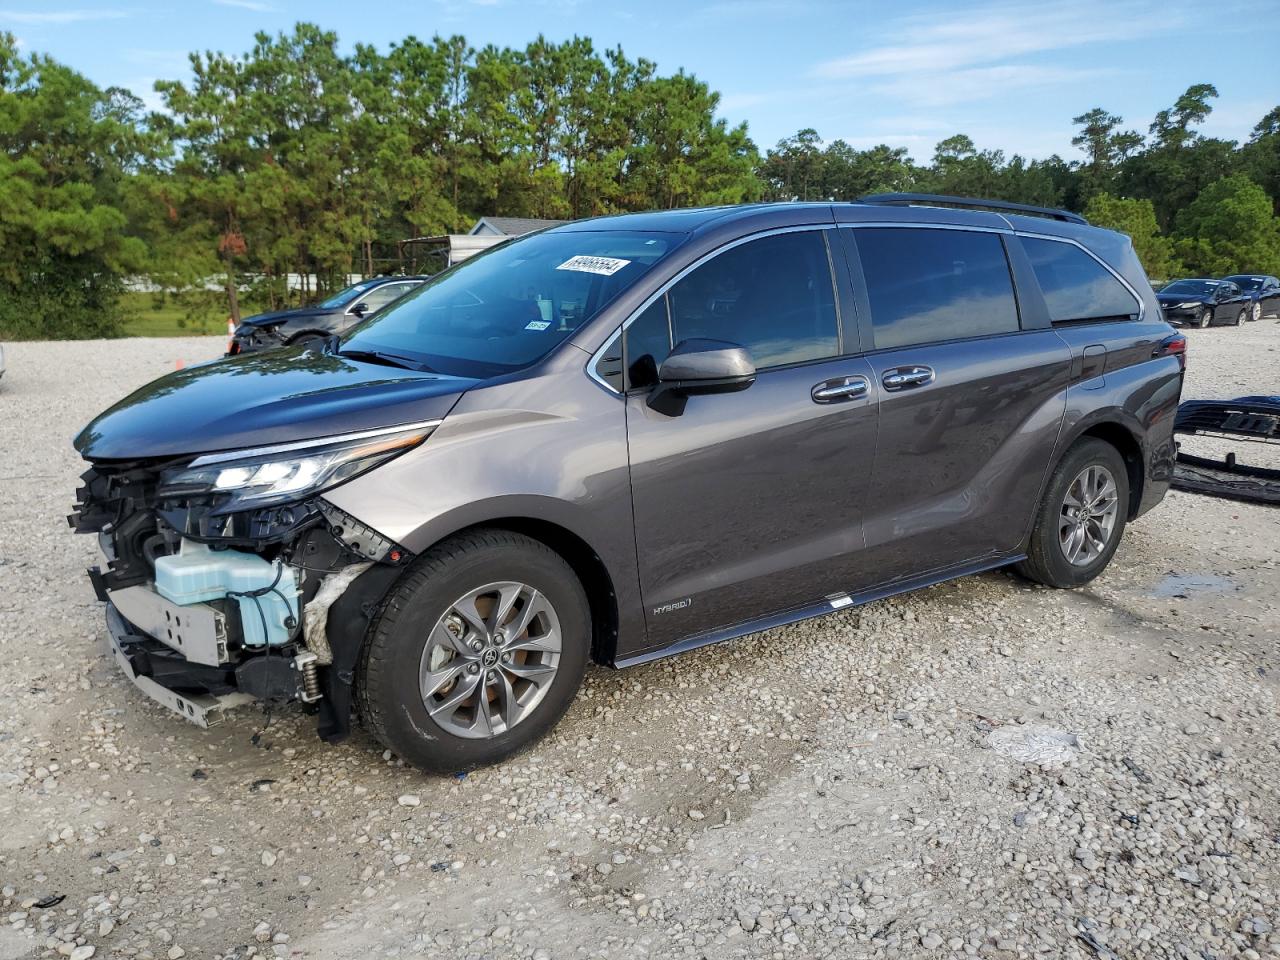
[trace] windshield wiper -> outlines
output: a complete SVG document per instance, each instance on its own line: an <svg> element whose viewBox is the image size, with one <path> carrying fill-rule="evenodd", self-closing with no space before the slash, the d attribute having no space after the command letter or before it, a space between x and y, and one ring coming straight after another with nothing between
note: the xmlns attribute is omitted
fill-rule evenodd
<svg viewBox="0 0 1280 960"><path fill-rule="evenodd" d="M430 369L405 357L383 352L362 350L340 350L336 352L338 356L355 360L375 363L422 372L431 372Z"/></svg>

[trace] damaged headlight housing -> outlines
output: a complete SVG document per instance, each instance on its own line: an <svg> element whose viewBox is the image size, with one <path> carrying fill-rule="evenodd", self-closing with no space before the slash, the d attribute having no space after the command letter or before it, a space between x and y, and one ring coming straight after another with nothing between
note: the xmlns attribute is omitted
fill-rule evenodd
<svg viewBox="0 0 1280 960"><path fill-rule="evenodd" d="M340 484L424 442L437 424L433 422L232 452L200 456L188 466L167 472L162 478L158 493L161 498L216 496L220 512L295 501Z"/></svg>

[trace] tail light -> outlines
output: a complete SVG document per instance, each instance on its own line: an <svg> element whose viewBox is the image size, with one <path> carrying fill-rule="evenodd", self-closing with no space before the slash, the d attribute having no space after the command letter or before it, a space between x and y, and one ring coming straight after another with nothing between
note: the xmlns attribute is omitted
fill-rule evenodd
<svg viewBox="0 0 1280 960"><path fill-rule="evenodd" d="M1185 371L1186 365L1187 338L1181 333L1165 337L1153 352L1153 357L1174 356L1178 358L1180 368Z"/></svg>

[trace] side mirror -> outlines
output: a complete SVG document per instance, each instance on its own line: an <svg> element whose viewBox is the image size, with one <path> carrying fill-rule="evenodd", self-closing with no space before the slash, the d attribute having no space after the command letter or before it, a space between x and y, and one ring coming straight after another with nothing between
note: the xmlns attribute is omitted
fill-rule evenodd
<svg viewBox="0 0 1280 960"><path fill-rule="evenodd" d="M756 369L750 353L745 347L731 342L703 339L689 339L679 343L658 368L658 381L652 389L647 402L650 407L669 416L678 416L683 412L686 400L689 395L734 392L748 388L756 379Z"/></svg>
<svg viewBox="0 0 1280 960"><path fill-rule="evenodd" d="M350 312L355 316L362 319L370 310L368 303L361 301L352 308Z"/></svg>

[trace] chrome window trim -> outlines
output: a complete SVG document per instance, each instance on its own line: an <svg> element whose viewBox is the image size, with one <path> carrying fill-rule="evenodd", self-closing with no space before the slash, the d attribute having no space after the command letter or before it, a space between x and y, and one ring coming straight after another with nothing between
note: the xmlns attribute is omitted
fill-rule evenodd
<svg viewBox="0 0 1280 960"><path fill-rule="evenodd" d="M1024 232L1016 232L1016 236L1057 242L1075 246L1099 264L1121 284L1134 299L1139 308L1137 322L1143 322L1146 317L1146 304L1144 300L1126 279L1107 263L1086 246L1075 239L1047 234ZM1094 322L1107 322L1099 318L1095 320L1086 319L1075 322L1081 323ZM1069 323L1073 321L1058 321L1062 323ZM1054 322L1050 319L1051 327Z"/></svg>
<svg viewBox="0 0 1280 960"><path fill-rule="evenodd" d="M283 444L219 452L200 456L191 462L188 467L196 467L252 457L263 456L374 438L386 435L434 429L442 423L443 419L434 419L350 433L315 438Z"/></svg>
<svg viewBox="0 0 1280 960"><path fill-rule="evenodd" d="M832 230L842 226L834 223L816 223L774 228L742 236L712 250L686 266L669 279L634 310L590 357L585 368L589 377L609 392L620 398L625 393L616 389L596 373L596 366L606 351L644 311L689 273L718 256L747 242L790 233ZM832 275L833 293L836 297L838 316L840 316L838 281L833 270Z"/></svg>

